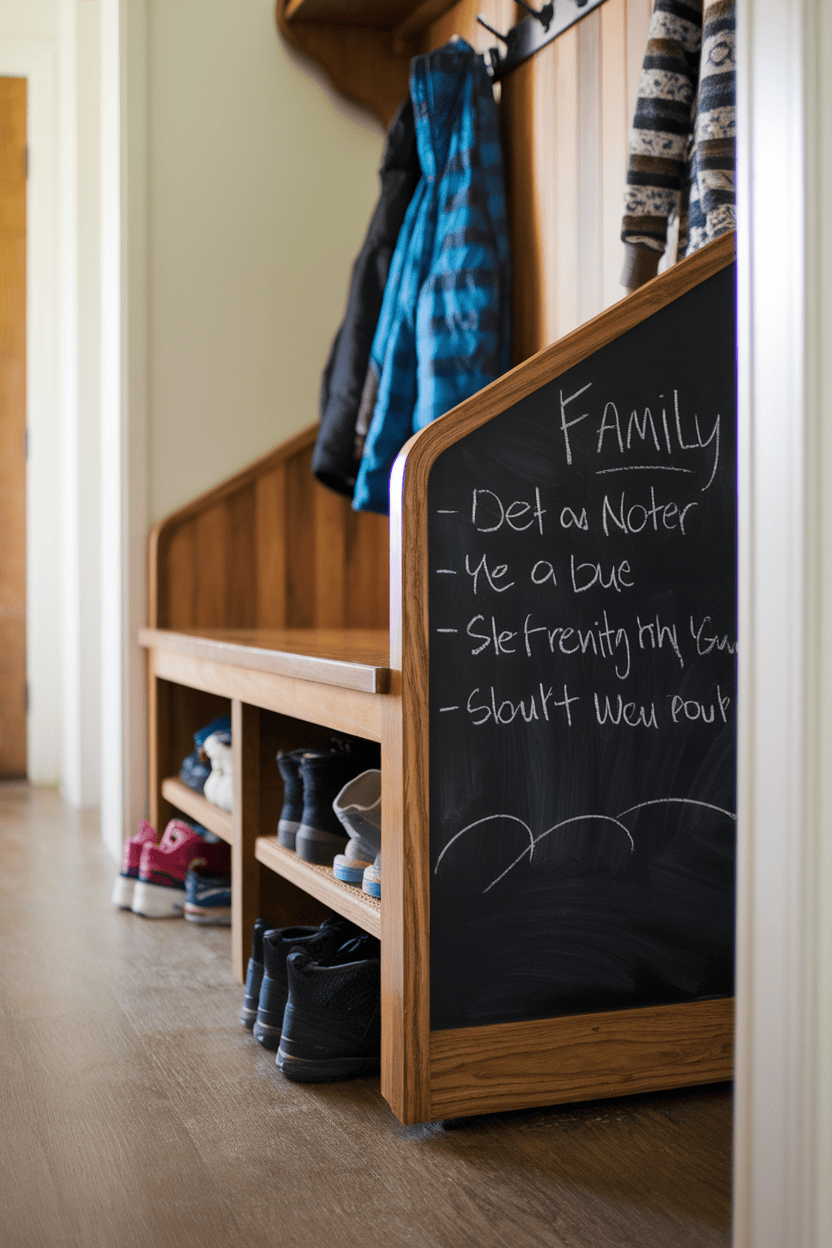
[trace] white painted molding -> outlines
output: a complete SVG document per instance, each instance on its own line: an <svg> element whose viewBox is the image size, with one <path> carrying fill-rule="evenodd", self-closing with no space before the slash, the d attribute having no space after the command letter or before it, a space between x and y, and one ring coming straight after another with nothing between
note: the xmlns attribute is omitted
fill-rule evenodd
<svg viewBox="0 0 832 1248"><path fill-rule="evenodd" d="M832 884L830 876L832 681L828 648L832 639L832 561L828 539L832 510L822 487L832 485L832 455L821 412L832 402L829 336L820 330L830 324L829 265L828 239L819 225L830 201L820 199L822 172L828 189L830 160L817 144L828 119L817 94L823 81L828 111L832 54L818 39L821 7L812 0L746 0L740 3L738 95L740 482L740 610L739 851L734 1243L737 1248L825 1248L832 1240L829 1217L830 1031Z"/></svg>
<svg viewBox="0 0 832 1248"><path fill-rule="evenodd" d="M101 825L103 841L114 857L120 857L122 842L146 812L147 776L145 659L137 643L138 629L146 620L147 460L146 433L146 236L147 232L146 177L146 37L147 17L145 0L101 0L102 97L102 201L101 274L102 344L101 375L102 431L101 454L101 502L102 770Z"/></svg>
<svg viewBox="0 0 832 1248"><path fill-rule="evenodd" d="M57 45L54 41L0 39L0 75L27 78L29 165L27 195L27 423L29 434L26 516L27 536L26 648L29 707L27 722L28 776L36 784L57 785L59 778L59 666L56 627L60 614L58 543L59 523L58 500L58 231Z"/></svg>

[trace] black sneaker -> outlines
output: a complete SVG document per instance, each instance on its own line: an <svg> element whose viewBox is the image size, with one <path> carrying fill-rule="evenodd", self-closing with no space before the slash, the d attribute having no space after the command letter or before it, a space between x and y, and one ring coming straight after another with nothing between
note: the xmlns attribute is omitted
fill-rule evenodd
<svg viewBox="0 0 832 1248"><path fill-rule="evenodd" d="M244 1001L240 1021L241 1025L249 1029L253 1028L257 1013L262 978L264 970L263 961L263 936L269 925L263 918L257 918L253 927L251 955L247 967L247 974L244 993Z"/></svg>
<svg viewBox="0 0 832 1248"><path fill-rule="evenodd" d="M350 744L349 752L334 754L306 754L301 758L299 768L303 784L304 801L300 827L296 835L295 849L299 857L308 862L331 866L335 855L344 852L348 839L345 829L334 812L332 804L345 784L370 767L378 767L380 762L380 747L369 742Z"/></svg>
<svg viewBox="0 0 832 1248"><path fill-rule="evenodd" d="M318 961L325 962L346 942L361 934L360 929L340 916L333 916L322 923L320 927L298 926L269 930L263 936L263 956L264 968L256 1019L253 1029L254 1036L266 1050L276 1051L280 1042L283 1019L288 993L286 962L288 954L297 948L305 950Z"/></svg>
<svg viewBox="0 0 832 1248"><path fill-rule="evenodd" d="M342 946L326 966L318 963L305 951L292 952L287 959L288 995L277 1062L284 1075L298 1082L323 1082L369 1074L380 1069L380 945L373 937L363 936Z"/></svg>
<svg viewBox="0 0 832 1248"><path fill-rule="evenodd" d="M306 751L300 749L278 753L276 760L283 783L283 803L277 827L278 843L283 847L294 851L296 834L299 828L303 810L303 783L299 773L300 760Z"/></svg>

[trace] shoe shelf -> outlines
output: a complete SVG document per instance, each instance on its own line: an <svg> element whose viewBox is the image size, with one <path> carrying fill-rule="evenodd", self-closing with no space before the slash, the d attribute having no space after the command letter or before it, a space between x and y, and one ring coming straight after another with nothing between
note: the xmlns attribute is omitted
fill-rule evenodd
<svg viewBox="0 0 832 1248"><path fill-rule="evenodd" d="M381 902L358 889L335 878L332 868L308 863L299 858L295 853L280 846L276 837L259 837L255 843L255 858L270 870L295 884L333 910L355 923L376 938L381 938Z"/></svg>
<svg viewBox="0 0 832 1248"><path fill-rule="evenodd" d="M151 821L161 826L175 806L232 841L232 957L241 980L256 916L278 927L321 920L329 909L351 920L381 940L381 1093L403 1123L710 1083L732 1075L733 1002L719 983L699 999L667 1002L647 992L610 1007L590 966L583 998L566 995L558 962L535 937L550 934L562 880L557 867L525 863L515 828L495 837L492 820L524 825L532 789L525 732L571 764L592 724L581 719L574 738L508 700L501 646L517 633L493 631L494 653L480 659L458 634L499 608L518 630L529 615L539 551L524 534L539 474L555 490L548 399L562 377L578 389L577 371L606 385L624 335L634 332L645 375L667 345L664 315L686 317L690 296L733 263L733 237L710 244L576 331L546 348L412 438L392 469L390 526L351 512L348 501L324 491L309 474L315 427L158 525L150 544L151 626L140 634L148 653ZM384 905L279 846L275 834L284 795L275 753L320 743L336 729L381 743ZM229 818L171 777L191 747L193 733L231 703L235 812ZM544 553L567 558L555 511L542 511L548 528ZM503 521L475 520L479 495L501 500ZM520 673L543 671L547 658L519 653ZM613 948L617 928L600 913L598 934ZM701 295L729 308L724 281ZM732 368L733 344L726 333L718 368ZM689 799L661 794L632 810ZM617 872L620 839L602 842ZM692 330L686 320L673 342L681 352ZM731 902L719 876L720 920ZM509 418L523 404L522 440ZM559 929L553 934L571 951L577 938ZM592 914L594 875L587 873L587 913ZM710 935L705 931L697 958L707 960ZM584 819L621 821L590 809ZM560 796L550 788L545 801L555 811ZM492 601L515 584L514 599ZM591 780L575 781L583 801ZM690 903L691 924L705 911ZM723 480L722 500L736 496ZM513 581L499 584L509 565Z"/></svg>
<svg viewBox="0 0 832 1248"><path fill-rule="evenodd" d="M161 792L164 799L177 809L214 833L230 844L233 842L233 816L210 802L203 796L184 784L177 777L166 777L161 784Z"/></svg>

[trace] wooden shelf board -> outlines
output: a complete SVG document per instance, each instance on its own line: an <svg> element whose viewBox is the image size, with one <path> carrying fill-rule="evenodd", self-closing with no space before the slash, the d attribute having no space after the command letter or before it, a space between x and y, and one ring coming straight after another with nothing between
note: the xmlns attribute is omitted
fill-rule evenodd
<svg viewBox="0 0 832 1248"><path fill-rule="evenodd" d="M285 16L287 21L305 22L372 27L382 29L392 29L408 18L417 10L423 7L423 0L290 0L286 5ZM455 0L447 0L446 8L453 4Z"/></svg>
<svg viewBox="0 0 832 1248"><path fill-rule="evenodd" d="M331 868L307 863L292 852L280 846L276 837L259 837L255 843L255 856L263 865L292 882L375 937L381 938L381 905L379 900L371 897L358 888L335 879Z"/></svg>
<svg viewBox="0 0 832 1248"><path fill-rule="evenodd" d="M211 831L230 844L233 838L233 816L215 805L174 777L169 777L162 780L161 789L163 797L180 811Z"/></svg>
<svg viewBox="0 0 832 1248"><path fill-rule="evenodd" d="M150 649L188 655L229 666L254 670L370 693L386 693L390 685L388 631L373 629L275 629L229 628L175 630L144 628L139 633L140 644Z"/></svg>

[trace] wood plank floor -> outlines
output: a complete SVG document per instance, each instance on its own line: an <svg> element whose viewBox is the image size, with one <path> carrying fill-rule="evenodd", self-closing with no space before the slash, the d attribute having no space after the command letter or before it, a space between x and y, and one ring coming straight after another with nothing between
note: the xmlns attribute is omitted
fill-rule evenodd
<svg viewBox="0 0 832 1248"><path fill-rule="evenodd" d="M227 929L202 929L183 920L151 921L112 909L108 899L116 869L98 840L95 815L69 811L54 793L7 781L0 785L0 1243L6 1248L370 1248L497 1248L696 1248L730 1244L730 1092L725 1086L404 1128L387 1109L375 1078L315 1087L290 1084L238 1021L242 990L231 979Z"/></svg>

